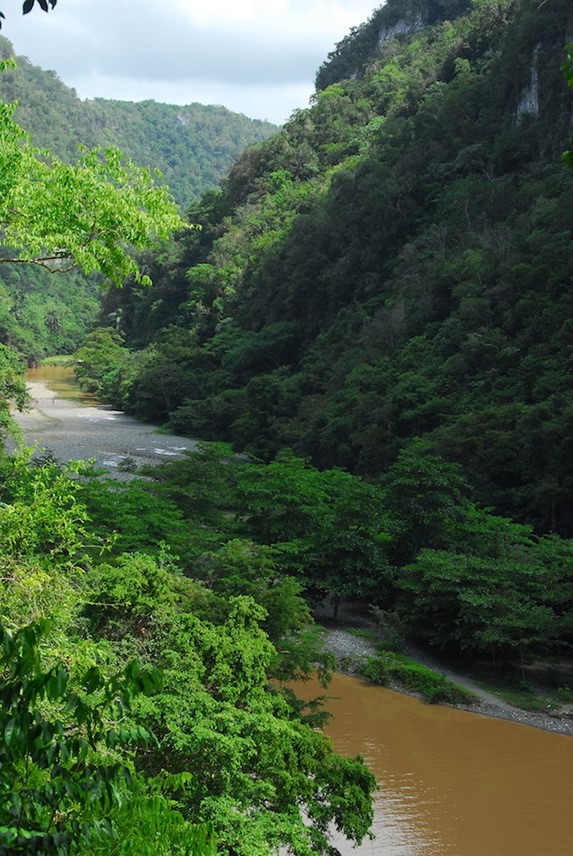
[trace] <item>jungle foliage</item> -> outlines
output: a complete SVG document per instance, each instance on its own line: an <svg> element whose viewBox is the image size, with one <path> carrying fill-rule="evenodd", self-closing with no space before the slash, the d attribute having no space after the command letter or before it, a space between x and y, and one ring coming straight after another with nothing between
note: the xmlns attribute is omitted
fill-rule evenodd
<svg viewBox="0 0 573 856"><path fill-rule="evenodd" d="M166 421L179 430L232 441L246 456L224 443L205 444L176 463L146 470L144 479L110 481L79 464L66 467L22 453L0 459L0 853L110 853L251 856L286 848L296 856L333 855L328 832L334 827L356 843L369 832L374 781L361 759L341 759L318 729L325 715L297 700L287 682L329 669L308 611L319 600L359 599L389 612L400 631L428 644L509 665L570 654L573 637L572 540L571 503L571 174L561 156L568 143L571 96L562 77L562 46L573 22L566 0L410 0L390 3L340 45L322 68L314 106L295 115L280 134L243 154L220 189L201 198L189 216L204 227L139 260L156 285L153 290L135 285L108 295L101 322L77 353L77 375L85 386L143 418ZM448 688L392 653L366 666L380 681L400 674L430 697L442 697ZM17 358L3 347L0 368L4 399L24 397Z"/></svg>
<svg viewBox="0 0 573 856"><path fill-rule="evenodd" d="M214 522L232 500L230 491L219 493L217 502L203 504L203 515L189 514L170 497L171 473L154 481L111 482L91 474L84 464L62 470L54 461L34 461L27 452L0 459L0 536L2 579L0 594L0 792L0 853L181 854L204 856L213 852L235 856L270 853L281 845L299 856L334 853L328 842L332 824L351 840L361 841L373 818L370 797L375 781L360 759L344 759L334 754L329 740L314 727L324 719L312 706L301 705L283 682L311 674L320 655L299 581L281 575L275 550L239 536L232 520L227 530ZM218 448L190 458L188 474L213 470L217 486L229 479ZM187 498L213 489L212 485L186 479ZM256 514L250 511L250 526L256 531Z"/></svg>
<svg viewBox="0 0 573 856"><path fill-rule="evenodd" d="M243 153L218 191L207 194L190 212L204 231L182 236L159 257L146 259L156 288L149 292L135 286L107 295L101 321L125 337L120 359L105 369L104 395L142 418L167 422L178 431L210 439L224 439L268 461L286 445L321 468L339 467L376 478L420 437L443 459L459 464L480 502L543 533L573 534L571 322L572 204L573 174L561 157L568 144L572 94L561 73L571 68L563 47L573 24L566 0L472 0L390 2L342 42L321 69L313 107L297 112L279 134Z"/></svg>
<svg viewBox="0 0 573 856"><path fill-rule="evenodd" d="M103 100L83 101L52 72L42 70L23 57L16 57L16 67L10 64L0 73L0 96L13 122L28 131L32 144L42 150L46 149L63 164L77 163L82 157L81 146L104 150L121 148L128 160L151 169L155 183L167 185L182 209L219 181L246 145L263 139L275 130L274 126L233 113L222 107L193 104L183 107L148 102L134 103ZM56 353L71 353L78 348L96 319L101 287L106 280L75 272L64 281L36 267L20 264L16 270L0 263L0 341L17 350L30 361ZM0 56L5 62L15 54L8 39L0 37ZM70 214L78 213L71 205ZM10 254L3 250L2 258Z"/></svg>

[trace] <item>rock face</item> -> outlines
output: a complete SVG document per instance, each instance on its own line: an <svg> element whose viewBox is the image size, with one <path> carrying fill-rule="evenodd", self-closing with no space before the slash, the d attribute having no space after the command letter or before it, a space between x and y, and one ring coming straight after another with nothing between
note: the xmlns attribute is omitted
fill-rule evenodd
<svg viewBox="0 0 573 856"><path fill-rule="evenodd" d="M424 20L422 15L418 14L414 18L409 20L405 18L400 20L393 25L383 28L380 32L378 39L378 48L380 48L388 41L400 35L406 34L410 34L420 29L424 26Z"/></svg>
<svg viewBox="0 0 573 856"><path fill-rule="evenodd" d="M534 49L530 69L530 83L521 93L515 113L515 118L516 124L520 124L525 116L530 115L537 117L539 114L539 76L538 59L542 44L538 43Z"/></svg>

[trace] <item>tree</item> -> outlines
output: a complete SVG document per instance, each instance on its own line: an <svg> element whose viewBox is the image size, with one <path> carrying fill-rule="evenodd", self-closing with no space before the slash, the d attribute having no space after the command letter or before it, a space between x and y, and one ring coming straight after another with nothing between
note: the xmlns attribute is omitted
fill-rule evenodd
<svg viewBox="0 0 573 856"><path fill-rule="evenodd" d="M131 662L120 675L108 679L95 664L85 671L79 685L73 685L68 670L59 662L46 669L42 662L41 646L49 625L43 619L11 633L0 624L0 796L0 854L122 853L203 856L214 853L211 826L191 826L160 791L146 789L144 777L135 773L129 747L153 743L151 732L131 721L128 715L133 695L154 693L160 686L159 673Z"/></svg>
<svg viewBox="0 0 573 856"><path fill-rule="evenodd" d="M16 104L0 104L0 232L3 244L16 249L13 253L1 253L0 263L33 263L55 273L79 267L86 273L99 272L119 286L129 276L142 283L151 283L132 256L132 251L152 246L184 225L166 187L155 186L150 171L137 166L114 148L83 150L77 164L65 164L49 153L33 146L24 130L12 120ZM13 66L11 60L0 62L0 71Z"/></svg>
<svg viewBox="0 0 573 856"><path fill-rule="evenodd" d="M568 85L573 89L573 41L565 46L565 51L566 57L562 67L563 75ZM573 138L572 136L569 149L563 154L564 162L573 168Z"/></svg>
<svg viewBox="0 0 573 856"><path fill-rule="evenodd" d="M461 510L465 507L464 498L465 484L458 468L435 455L431 454L423 441L416 439L398 455L397 460L381 478L384 501L392 516L391 533L393 537L391 552L395 565L404 565L411 561L422 547L444 548L450 545L453 524L461 519Z"/></svg>
<svg viewBox="0 0 573 856"><path fill-rule="evenodd" d="M301 577L305 585L321 598L331 597L336 614L339 602L343 598L383 596L388 589L389 569L386 553L386 530L388 522L384 513L382 491L339 468L320 472L303 459L284 451L268 466L245 464L237 471L238 487L237 495L238 515L249 536L258 543L276 546L277 564Z"/></svg>
<svg viewBox="0 0 573 856"><path fill-rule="evenodd" d="M0 343L0 436L4 437L9 432L13 432L15 426L10 417L8 402L13 401L20 410L24 408L28 400L28 396L23 375L25 367L20 357L6 346Z"/></svg>
<svg viewBox="0 0 573 856"><path fill-rule="evenodd" d="M34 8L37 3L43 11L48 12L50 6L53 10L57 3L57 0L24 0L22 8L22 13L27 14ZM0 18L1 19L5 19L5 15L0 11ZM0 21L0 29L2 22Z"/></svg>

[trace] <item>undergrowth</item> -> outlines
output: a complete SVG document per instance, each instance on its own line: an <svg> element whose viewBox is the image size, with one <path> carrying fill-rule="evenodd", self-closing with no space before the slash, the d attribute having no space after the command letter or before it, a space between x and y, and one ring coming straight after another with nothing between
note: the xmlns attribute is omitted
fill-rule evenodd
<svg viewBox="0 0 573 856"><path fill-rule="evenodd" d="M390 651L386 651L375 657L368 657L358 666L358 673L363 677L375 683L385 686L392 684L397 684L407 690L421 695L426 702L431 703L472 704L475 700L475 695L448 680L445 676L415 662L403 655Z"/></svg>

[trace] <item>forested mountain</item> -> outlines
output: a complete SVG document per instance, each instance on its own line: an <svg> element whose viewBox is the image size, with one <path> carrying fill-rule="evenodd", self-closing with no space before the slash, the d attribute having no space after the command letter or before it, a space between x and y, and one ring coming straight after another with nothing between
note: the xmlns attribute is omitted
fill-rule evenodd
<svg viewBox="0 0 573 856"><path fill-rule="evenodd" d="M10 103L17 100L16 121L29 132L35 145L46 148L65 161L77 159L79 145L117 147L138 164L161 172L175 199L184 209L202 193L214 186L228 170L239 153L249 144L263 139L275 130L275 126L231 112L224 107L193 104L182 107L151 102L135 103L103 100L83 101L52 72L43 70L22 57L17 57L17 67L0 73L0 100ZM0 341L14 346L30 359L58 352L70 352L77 348L93 321L98 307L99 289L92 279L77 275L64 281L32 267L11 270L0 265L0 291L2 298L0 321ZM13 56L13 47L7 39L0 37L0 58Z"/></svg>
<svg viewBox="0 0 573 856"><path fill-rule="evenodd" d="M116 401L142 417L167 421L178 430L204 437L225 439L266 459L287 445L324 468L339 465L372 478L386 470L419 437L428 449L461 466L480 501L542 530L573 534L572 364L571 360L573 173L561 160L570 136L572 97L562 75L563 47L573 31L573 10L568 0L391 0L339 44L319 71L313 106L295 114L280 133L244 152L218 191L208 194L191 210L191 220L204 224L202 233L183 236L162 259L148 260L156 287L111 293L105 303L101 323L119 325L128 348L145 349L108 376L108 392Z"/></svg>
<svg viewBox="0 0 573 856"><path fill-rule="evenodd" d="M17 67L0 75L0 98L6 102L18 101L15 120L30 133L36 145L45 147L65 161L77 157L78 146L115 146L138 164L161 172L175 199L184 208L216 184L224 176L240 153L250 144L264 139L276 130L276 126L232 112L222 106L207 106L195 103L184 106L162 104L151 100L138 103L101 99L81 100L74 90L64 85L53 71L46 71L34 65L25 57L16 57ZM0 36L0 54L2 58L14 55L13 45L6 39Z"/></svg>
<svg viewBox="0 0 573 856"><path fill-rule="evenodd" d="M107 293L98 327L76 353L76 373L86 387L135 414L205 438L225 438L250 455L236 455L227 443L203 444L178 460L142 471L143 479L113 481L76 460L67 467L26 450L0 455L0 792L0 853L177 854L333 854L332 828L358 844L370 828L374 780L361 759L339 758L321 732L320 700L298 701L290 682L329 668L309 611L316 602L350 599L375 606L385 632L380 657L368 658L364 673L383 683L401 678L428 699L452 698L443 678L406 662L397 652L406 637L526 676L527 662L547 662L558 698L570 702L573 629L572 261L573 171L570 167L571 92L562 76L563 48L573 32L571 0L391 0L336 48L320 70L313 107L296 113L281 132L243 153L221 185L193 204L188 217L204 229L187 230L128 270L152 275L153 288L132 284ZM84 216L82 243L58 201L75 175L56 162L52 184L49 155L27 150L6 109L2 115L2 221L35 253L47 233L58 261L61 234L80 264L101 235L86 220L81 193L68 195ZM103 248L103 261L125 276L124 249L148 188L144 181ZM11 349L0 347L4 431L8 425L7 401L25 398L18 361ZM166 202L163 236L181 224ZM37 207L10 206L14 184L17 202L36 193ZM566 77L573 86L573 49L568 49ZM97 182L101 161L86 170ZM52 307L54 332L64 318ZM150 248L146 231L137 246Z"/></svg>

